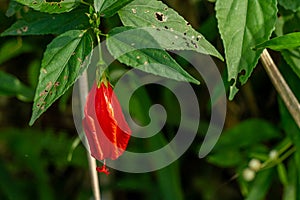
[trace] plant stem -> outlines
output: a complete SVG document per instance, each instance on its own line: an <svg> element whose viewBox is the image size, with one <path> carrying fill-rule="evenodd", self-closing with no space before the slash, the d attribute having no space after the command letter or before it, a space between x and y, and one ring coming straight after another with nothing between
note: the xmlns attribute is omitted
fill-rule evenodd
<svg viewBox="0 0 300 200"><path fill-rule="evenodd" d="M98 175L96 171L96 161L91 155L89 151L87 151L87 157L88 161L91 180L92 189L94 197L95 200L101 200L100 194L100 190L99 185ZM82 117L84 114L84 106L85 98L88 94L88 84L87 71L83 72L82 76L79 80L79 93L81 105L81 109ZM84 142L87 143L87 140L85 134L83 134Z"/></svg>
<svg viewBox="0 0 300 200"><path fill-rule="evenodd" d="M85 5L90 6L90 4L82 0L79 2Z"/></svg>
<svg viewBox="0 0 300 200"><path fill-rule="evenodd" d="M264 67L274 86L281 97L287 108L298 126L299 128L300 126L300 105L297 99L291 90L283 77L272 59L270 55L266 49L265 48L261 56L261 59Z"/></svg>

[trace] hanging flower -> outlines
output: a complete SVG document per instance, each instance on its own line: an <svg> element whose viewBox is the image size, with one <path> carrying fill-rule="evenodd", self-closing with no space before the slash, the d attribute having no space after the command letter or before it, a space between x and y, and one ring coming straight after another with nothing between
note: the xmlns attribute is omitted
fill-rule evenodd
<svg viewBox="0 0 300 200"><path fill-rule="evenodd" d="M124 152L127 147L128 142L131 134L131 131L125 119L119 102L109 82L105 81L100 82L100 86L99 88L95 82L92 88L88 95L84 111L83 127L90 147L91 155L98 160L104 160L104 165L101 167L97 167L97 172L102 172L108 174L108 170L105 165L105 159L109 159L114 160L118 158Z"/></svg>

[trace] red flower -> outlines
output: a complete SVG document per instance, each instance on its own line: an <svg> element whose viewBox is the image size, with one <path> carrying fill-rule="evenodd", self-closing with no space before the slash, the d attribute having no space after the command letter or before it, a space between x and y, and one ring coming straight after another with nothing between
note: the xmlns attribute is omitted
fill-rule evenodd
<svg viewBox="0 0 300 200"><path fill-rule="evenodd" d="M92 88L88 95L84 111L85 118L83 120L83 127L90 147L91 155L98 160L112 159L113 160L118 158L123 153L127 146L131 133L131 131L123 115L121 107L117 98L113 91L111 85L107 82L101 82L100 87L95 83ZM97 171L106 173L107 174L109 173L104 163L104 167L97 167Z"/></svg>

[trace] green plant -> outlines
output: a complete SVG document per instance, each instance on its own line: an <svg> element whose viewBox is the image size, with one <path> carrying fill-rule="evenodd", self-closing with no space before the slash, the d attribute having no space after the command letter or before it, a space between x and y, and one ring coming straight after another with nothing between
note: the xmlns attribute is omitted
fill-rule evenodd
<svg viewBox="0 0 300 200"><path fill-rule="evenodd" d="M166 52L172 50L191 50L213 56L220 66L224 65L222 56L217 49L223 51L218 44L222 41L226 63L226 70L222 70L224 81L229 93L229 100L233 100L235 96L239 95L238 91L245 89L242 99L249 103L251 117L260 119L248 119L241 122L244 118L240 115L236 125L229 124L212 152L208 157L207 161L222 168L234 169L233 177L237 177L241 195L248 199L263 199L277 181L284 192L278 194L284 199L300 199L300 148L299 127L300 123L299 88L300 67L299 30L300 6L297 1L265 0L242 1L238 0L217 0L210 3L203 1L200 8L210 16L203 22L202 35L175 11L160 1L150 0L88 0L42 1L16 0L10 2L5 15L11 18L2 17L6 23L1 28L0 64L6 63L16 57L33 51L35 59L29 64L29 77L25 84L7 70L0 70L0 95L8 97L15 96L22 101L33 101L30 126L60 98L60 109L66 106L70 88L91 62L91 51L105 39L110 54L123 64L146 72L180 81L184 80L199 85L198 76L179 59ZM149 188L138 185L125 175L120 180L120 186L131 191L136 187L148 194L148 198L181 199L189 195L184 195L179 177L181 168L176 163L156 173L160 194L154 194L155 188ZM267 112L263 107L269 103L264 98L259 102L260 89L264 91L265 82L252 82L248 80L259 63L262 54L262 61L283 101L278 97L274 101L279 103L271 108L278 111L273 122L263 115L259 115L257 109ZM135 103L133 111L142 124L149 120L144 115L152 100L146 91L142 91L133 99ZM167 91L163 90L161 101L171 107L175 105ZM166 137L158 136L151 143L152 147L167 144ZM159 48L132 50L132 44L142 45L150 43ZM264 48L272 48L272 57L276 58L275 69L279 66L280 72L269 67L272 60ZM244 170L249 168L257 176L253 182L251 177L247 179L243 174ZM202 192L202 197L208 199L213 195L212 188ZM247 166L253 158L260 161L259 168ZM121 39L114 36L131 30L138 30ZM115 68L123 72L128 68L118 63ZM149 177L141 175L138 179L151 183ZM145 65L155 63L163 64L155 68L150 68ZM41 39L44 45L42 49L34 39ZM164 177L174 177L171 185ZM3 195L9 196L10 192L8 188ZM276 77L282 78L284 82L278 82ZM99 65L106 65L100 58ZM8 21L15 16L16 22ZM200 127L199 136L205 128ZM137 144L136 149L145 149ZM211 11L204 11L206 5ZM248 88L251 83L255 89ZM40 54L43 50L42 60ZM198 184L204 184L198 180ZM204 38L209 38L211 42ZM243 86L248 81L248 85Z"/></svg>

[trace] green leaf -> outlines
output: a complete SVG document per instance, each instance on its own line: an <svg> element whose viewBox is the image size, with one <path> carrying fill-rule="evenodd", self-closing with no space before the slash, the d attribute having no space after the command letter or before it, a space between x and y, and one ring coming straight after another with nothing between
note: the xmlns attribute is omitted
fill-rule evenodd
<svg viewBox="0 0 300 200"><path fill-rule="evenodd" d="M6 16L9 17L13 16L13 15L23 7L23 5L18 3L15 1L10 1L9 4L8 8L6 12Z"/></svg>
<svg viewBox="0 0 300 200"><path fill-rule="evenodd" d="M141 27L151 27L155 30L169 30L163 34L174 32L174 34L165 41L166 37L159 37L155 38L159 44L169 42L170 49L174 50L190 50L189 44L192 47L197 46L197 48L193 48L194 51L211 55L223 60L222 56L219 53L202 35L192 28L190 24L175 11L164 4L160 1L152 0L136 0L126 6L119 11L119 15L123 24L126 26ZM187 41L178 49L178 46L175 46L171 43L179 38Z"/></svg>
<svg viewBox="0 0 300 200"><path fill-rule="evenodd" d="M99 11L103 4L105 0L94 0L94 8L96 12L100 12Z"/></svg>
<svg viewBox="0 0 300 200"><path fill-rule="evenodd" d="M288 184L287 172L285 167L283 163L279 163L277 166L277 170L280 182L285 186Z"/></svg>
<svg viewBox="0 0 300 200"><path fill-rule="evenodd" d="M300 10L300 1L296 0L278 0L278 3L286 9L291 10L295 12Z"/></svg>
<svg viewBox="0 0 300 200"><path fill-rule="evenodd" d="M295 47L300 47L300 33L298 32L294 32L296 33L290 33L282 36L276 37L272 39L262 43L256 46L255 49L259 49L268 48L275 50L292 49L297 48Z"/></svg>
<svg viewBox="0 0 300 200"><path fill-rule="evenodd" d="M88 10L84 8L80 8L72 11L68 13L60 14L51 14L34 11L29 12L24 15L21 19L16 22L9 28L1 34L1 36L16 35L32 35L55 34L60 34L65 32L69 30L81 30L86 29L89 25L89 21L85 13Z"/></svg>
<svg viewBox="0 0 300 200"><path fill-rule="evenodd" d="M130 29L127 27L114 28L108 35L107 40L107 45L108 49L112 55L122 63L137 68L146 72L180 81L187 81L199 84L199 81L194 78L190 75L166 52L163 49L164 44L160 44L149 32L142 29ZM157 37L161 37L158 34Z"/></svg>
<svg viewBox="0 0 300 200"><path fill-rule="evenodd" d="M119 10L129 3L133 1L134 0L103 0L103 3L102 3L100 8L97 10L95 6L96 11L98 11L106 17L110 17L117 13ZM99 5L96 6L99 7Z"/></svg>
<svg viewBox="0 0 300 200"><path fill-rule="evenodd" d="M254 151L260 152L264 152L264 146L261 145L262 142L281 137L280 136L280 131L275 127L271 124L263 120L257 119L250 119L240 123L232 128L225 131L222 134L216 145L215 145L212 153L208 157L208 161L216 165L224 167L232 167L240 165L243 160L248 156L257 153ZM243 152L247 149L246 153L247 155Z"/></svg>
<svg viewBox="0 0 300 200"><path fill-rule="evenodd" d="M238 166L243 160L243 156L242 158L241 152L240 152L235 149L231 149L233 150L226 150L221 153L217 153L209 156L207 159L207 161L215 165L222 167L231 167Z"/></svg>
<svg viewBox="0 0 300 200"><path fill-rule="evenodd" d="M19 99L23 101L32 101L33 99L34 92L32 88L30 88L22 83L21 81L12 75L4 72L2 71L0 71L0 96L15 96Z"/></svg>
<svg viewBox="0 0 300 200"><path fill-rule="evenodd" d="M36 91L34 101L32 116L29 124L32 125L37 118L50 107L51 104L55 101L69 89L74 83L80 74L85 70L89 63L91 58L90 53L93 48L93 43L91 35L87 31L75 30L71 30L57 37L48 45L43 57L42 64L40 72L39 81Z"/></svg>
<svg viewBox="0 0 300 200"><path fill-rule="evenodd" d="M299 79L300 77L300 64L299 66L300 60L300 48L292 50L282 50L281 53L286 62L287 62L294 72L298 77Z"/></svg>
<svg viewBox="0 0 300 200"><path fill-rule="evenodd" d="M246 200L261 200L265 199L265 197L271 185L272 181L273 169L267 169L269 170L265 170L258 173L247 197Z"/></svg>
<svg viewBox="0 0 300 200"><path fill-rule="evenodd" d="M67 0L55 1L37 0L14 0L17 2L27 6L41 12L54 13L59 13L68 12L75 8L80 4L80 0Z"/></svg>
<svg viewBox="0 0 300 200"><path fill-rule="evenodd" d="M287 185L284 186L283 200L296 200L297 182L297 171L294 156L293 157L293 158L289 160L288 164L287 177L288 182Z"/></svg>
<svg viewBox="0 0 300 200"><path fill-rule="evenodd" d="M274 28L277 15L277 0L271 0L267 1L263 0L218 0L216 3L216 16L218 21L218 25L225 49L226 61L228 73L228 81L231 82L229 99L232 100L238 91L238 86L246 83L258 61L262 50L254 51L251 49L253 46L269 39Z"/></svg>
<svg viewBox="0 0 300 200"><path fill-rule="evenodd" d="M32 45L31 45L27 43L21 41L23 40L18 39L14 38L16 39L7 40L0 48L0 64L1 64L8 60L17 56L23 53L26 53L32 51L33 49Z"/></svg>
<svg viewBox="0 0 300 200"><path fill-rule="evenodd" d="M276 127L268 122L260 119L250 119L240 123L232 128L228 130L224 131L219 140L214 148L214 151L219 151L223 152L227 149L232 149L245 148L253 145L257 145L259 142L266 141L272 139L279 138L281 134L277 127ZM258 133L260 134L255 134Z"/></svg>
<svg viewBox="0 0 300 200"><path fill-rule="evenodd" d="M294 153L295 163L295 167L298 181L294 181L297 183L293 186L296 188L296 199L300 199L299 191L300 185L300 127L298 127L288 110L282 100L282 99L278 98L279 109L280 113L281 121L281 125L287 135L291 140L295 146L296 148L296 152ZM283 65L279 67L281 72L291 89L294 93L296 97L296 98L300 99L300 93L295 91L299 91L299 88L300 80L291 70L287 65L283 63ZM288 180L292 181L291 179ZM291 170L293 169L288 169Z"/></svg>

